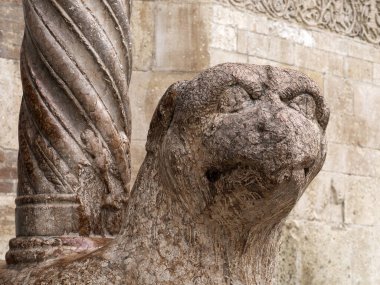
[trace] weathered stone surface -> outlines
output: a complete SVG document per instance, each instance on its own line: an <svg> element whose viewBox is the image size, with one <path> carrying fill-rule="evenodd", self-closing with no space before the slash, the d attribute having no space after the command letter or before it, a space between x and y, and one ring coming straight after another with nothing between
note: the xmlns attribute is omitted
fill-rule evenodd
<svg viewBox="0 0 380 285"><path fill-rule="evenodd" d="M65 259L18 270L2 270L1 277L3 282L35 284L41 282L75 283L82 282L119 284L125 282L133 284L220 284L226 281L231 284L271 284L277 242L280 226L308 185L321 168L326 155L325 131L329 116L329 112L316 84L302 73L273 67L237 64L223 64L205 71L192 80L179 82L171 86L160 101L151 121L146 148L147 153L127 205L123 233L115 240L90 254L69 256Z"/></svg>
<svg viewBox="0 0 380 285"><path fill-rule="evenodd" d="M154 14L155 6L155 1L136 1L136 0L132 2L133 8L132 6L131 30L133 37L133 70L142 70L146 71L151 69L153 64L155 48L154 46L155 42L155 18ZM133 86L133 83L130 85Z"/></svg>
<svg viewBox="0 0 380 285"><path fill-rule="evenodd" d="M315 47L316 43L315 34L311 31L303 29L300 26L292 24L289 24L285 22L279 22L271 21L271 24L268 23L269 29L268 33L274 37L278 37L286 40L290 43L294 43L308 47Z"/></svg>
<svg viewBox="0 0 380 285"><path fill-rule="evenodd" d="M375 63L373 66L373 81L376 85L380 85L380 64Z"/></svg>
<svg viewBox="0 0 380 285"><path fill-rule="evenodd" d="M23 33L24 22L23 19L23 13L22 9L21 0L2 0L0 6L0 58L13 59L15 60L19 58L20 49Z"/></svg>
<svg viewBox="0 0 380 285"><path fill-rule="evenodd" d="M173 3L161 2L156 8L155 25L156 29L155 44L155 69L159 70L174 71L172 70L183 71L198 71L207 67L209 58L208 49L208 27L209 23L205 21L206 17L204 14L209 12L207 8L197 3Z"/></svg>
<svg viewBox="0 0 380 285"><path fill-rule="evenodd" d="M279 38L275 37L274 37L270 40L269 45L269 49L267 53L267 57L270 59L283 63L291 65L294 64L295 58L295 50L294 43L286 39Z"/></svg>
<svg viewBox="0 0 380 285"><path fill-rule="evenodd" d="M11 180L17 178L17 150L5 149L1 147L0 147L0 180L5 179Z"/></svg>
<svg viewBox="0 0 380 285"><path fill-rule="evenodd" d="M345 76L352 79L362 81L368 81L368 82L372 81L373 77L373 63L371 62L365 61L361 59L349 57L345 57Z"/></svg>
<svg viewBox="0 0 380 285"><path fill-rule="evenodd" d="M352 264L352 276L353 284L380 284L379 266L380 262L380 249L379 245L380 235L380 226L368 227L359 227L354 227L348 232L347 236L352 236L352 245L349 246L353 249Z"/></svg>
<svg viewBox="0 0 380 285"><path fill-rule="evenodd" d="M321 72L327 72L331 74L339 76L343 76L344 72L344 60L343 56L336 54L332 54L321 50L315 49L310 48L296 44L295 47L295 65L301 67L310 69Z"/></svg>
<svg viewBox="0 0 380 285"><path fill-rule="evenodd" d="M268 36L260 34L249 32L248 35L248 54L253 56L260 57L265 57L266 53L269 49L269 43L270 39Z"/></svg>
<svg viewBox="0 0 380 285"><path fill-rule="evenodd" d="M333 76L327 76L325 82L325 96L328 103L331 108L334 108L336 115L354 115L354 93L355 91L353 86L353 82L347 79L343 79L339 77Z"/></svg>
<svg viewBox="0 0 380 285"><path fill-rule="evenodd" d="M324 170L330 171L336 173L348 174L353 175L364 176L379 177L380 173L380 150L365 148L358 146L334 143L329 143L329 150L324 168Z"/></svg>
<svg viewBox="0 0 380 285"><path fill-rule="evenodd" d="M322 170L319 175L315 178L297 204L291 214L290 219L297 220L303 220L325 222L331 224L342 225L345 221L344 213L345 209L345 194L349 184L345 182L349 176L330 173Z"/></svg>
<svg viewBox="0 0 380 285"><path fill-rule="evenodd" d="M354 113L356 121L360 122L361 134L358 139L360 145L364 147L372 148L380 150L380 124L378 123L380 119L380 112L377 110L380 110L380 87L369 84L363 83L356 83L353 85L354 95Z"/></svg>
<svg viewBox="0 0 380 285"><path fill-rule="evenodd" d="M244 54L242 54L235 52L231 52L218 49L212 49L211 47L210 52L211 52L210 59L210 63L211 65L215 65L220 64L226 62L244 63L248 63L248 56Z"/></svg>
<svg viewBox="0 0 380 285"><path fill-rule="evenodd" d="M228 26L216 24L211 24L211 32L212 36L211 40L210 47L214 48L218 48L224 50L231 51L235 51L237 48L237 39L238 41L236 30L235 28Z"/></svg>
<svg viewBox="0 0 380 285"><path fill-rule="evenodd" d="M353 243L347 242L347 238L352 232L340 227L328 225L324 223L299 221L295 221L288 224L284 229L284 233L282 239L281 249L284 257L290 255L292 259L290 262L285 258L279 259L280 267L286 269L282 272L279 272L277 276L277 284L348 284L352 284L353 277L352 274L353 268L352 261L355 257L353 249Z"/></svg>
<svg viewBox="0 0 380 285"><path fill-rule="evenodd" d="M1 127L0 144L1 147L16 149L18 148L17 130L18 122L18 117L21 101L22 91L19 67L19 60L11 60L0 58L0 104L1 108L0 115L0 123Z"/></svg>
<svg viewBox="0 0 380 285"><path fill-rule="evenodd" d="M15 225L14 227L15 219L15 209L14 200L16 196L16 192L10 193L5 194L0 192L0 214L1 212L0 219L1 228L0 245L0 260L5 260L5 255L8 249L9 240L15 236Z"/></svg>
<svg viewBox="0 0 380 285"><path fill-rule="evenodd" d="M250 20L249 15L247 15L244 11L240 11L235 9L230 9L230 8L219 5L213 5L212 8L212 16L211 21L216 24L223 25L239 29L248 30L252 25L256 25Z"/></svg>
<svg viewBox="0 0 380 285"><path fill-rule="evenodd" d="M2 194L15 193L16 191L16 183L12 181L0 181L0 193Z"/></svg>
<svg viewBox="0 0 380 285"><path fill-rule="evenodd" d="M354 44L354 41L346 37L337 35L333 33L329 33L318 31L313 31L312 34L315 41L315 47L322 50L332 53L335 53L346 56L348 53L348 48L350 48L350 46ZM360 53L362 56L364 56L364 54Z"/></svg>
<svg viewBox="0 0 380 285"><path fill-rule="evenodd" d="M380 226L380 210L378 206L380 199L380 178L350 176L346 178L347 184L345 199L344 210L345 222L349 224L371 226Z"/></svg>
<svg viewBox="0 0 380 285"><path fill-rule="evenodd" d="M281 253L278 260L280 268L284 269L276 273L276 281L278 285L289 284L377 284L380 279L377 273L378 269L377 265L380 261L380 250L378 246L379 234L379 227L349 226L341 227L318 222L296 221L298 222L288 222L284 230L281 242Z"/></svg>
<svg viewBox="0 0 380 285"><path fill-rule="evenodd" d="M245 30L238 30L237 35L237 50L238 52L243 54L247 54L248 50L248 32Z"/></svg>
<svg viewBox="0 0 380 285"><path fill-rule="evenodd" d="M16 195L17 177L17 151L15 150L4 149L0 146L0 214L0 260L4 259L6 251L8 250L8 244L10 238L14 237L15 232L15 228L14 224L15 220L15 212L14 199Z"/></svg>
<svg viewBox="0 0 380 285"><path fill-rule="evenodd" d="M14 224L15 220L14 209L14 199L16 195L16 191L17 181L15 178L17 177L17 169L16 165L17 159L17 151L4 149L0 147L0 172L2 176L0 179L0 226L0 260L5 258L5 253L8 249L8 245L9 239L14 236L15 228Z"/></svg>

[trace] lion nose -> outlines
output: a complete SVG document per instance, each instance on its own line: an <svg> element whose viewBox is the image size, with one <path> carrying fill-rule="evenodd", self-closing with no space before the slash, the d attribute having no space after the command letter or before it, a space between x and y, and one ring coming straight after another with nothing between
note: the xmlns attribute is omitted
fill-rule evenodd
<svg viewBox="0 0 380 285"><path fill-rule="evenodd" d="M318 124L310 120L298 112L284 105L278 107L271 117L257 124L258 131L265 130L264 133L269 133L268 142L273 145L273 150L275 154L274 159L277 159L289 166L295 169L303 169L305 176L309 175L313 166L318 158L320 151L321 136Z"/></svg>

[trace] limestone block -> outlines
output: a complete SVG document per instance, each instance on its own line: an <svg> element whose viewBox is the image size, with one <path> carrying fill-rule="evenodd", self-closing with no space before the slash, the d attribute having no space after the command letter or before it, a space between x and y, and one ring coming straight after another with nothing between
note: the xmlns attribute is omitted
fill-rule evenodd
<svg viewBox="0 0 380 285"><path fill-rule="evenodd" d="M237 36L236 29L232 27L213 23L211 25L211 40L210 47L215 48L231 51L236 51L237 49Z"/></svg>
<svg viewBox="0 0 380 285"><path fill-rule="evenodd" d="M210 65L215 65L227 62L246 63L248 62L248 58L247 55L238 53L236 52L231 52L218 49L215 49L211 48L210 51Z"/></svg>
<svg viewBox="0 0 380 285"><path fill-rule="evenodd" d="M353 176L348 178L349 182L350 182L347 186L345 204L345 218L346 222L350 224L363 225L380 225L380 211L378 206L380 201L380 178L364 177L357 177Z"/></svg>
<svg viewBox="0 0 380 285"><path fill-rule="evenodd" d="M155 9L155 69L160 70L193 71L198 71L208 67L209 63L208 47L209 39L209 10L206 4L188 3L171 3L161 2Z"/></svg>
<svg viewBox="0 0 380 285"><path fill-rule="evenodd" d="M371 62L356 58L349 57L345 57L345 76L355 80L364 81L372 81L373 75L373 63Z"/></svg>
<svg viewBox="0 0 380 285"><path fill-rule="evenodd" d="M351 273L352 267L351 263L352 251L350 244L347 240L348 232L343 228L328 225L324 223L294 221L289 223L284 230L282 239L281 252L284 256L279 258L280 262L278 272L282 273L277 275L278 284L299 284L310 285L351 284L352 280L352 275ZM289 267L287 263L287 258L290 254L292 262Z"/></svg>
<svg viewBox="0 0 380 285"><path fill-rule="evenodd" d="M326 172L322 170L306 190L294 209L291 214L290 219L317 221L321 221L336 224L338 225L344 223L344 199L347 186L345 182L347 175Z"/></svg>
<svg viewBox="0 0 380 285"><path fill-rule="evenodd" d="M325 164L324 165L323 170L338 173L366 176L375 177L380 176L380 150L365 148L357 146L342 144L333 143L331 142L328 146L328 150Z"/></svg>
<svg viewBox="0 0 380 285"><path fill-rule="evenodd" d="M271 21L269 25L269 34L274 36L279 37L294 43L309 47L316 47L316 42L312 32L303 28L298 25L288 23L284 21Z"/></svg>
<svg viewBox="0 0 380 285"><path fill-rule="evenodd" d="M0 226L1 224L0 231L0 260L5 260L5 254L8 250L8 244L9 240L15 236L15 205L14 201L16 197L16 193L8 194L4 194L0 193Z"/></svg>
<svg viewBox="0 0 380 285"><path fill-rule="evenodd" d="M133 68L136 70L147 70L151 67L153 62L154 48L154 2L146 1L132 1L132 8L131 29L133 37Z"/></svg>
<svg viewBox="0 0 380 285"><path fill-rule="evenodd" d="M238 30L237 35L237 51L240 53L247 54L248 42L248 32L245 30Z"/></svg>
<svg viewBox="0 0 380 285"><path fill-rule="evenodd" d="M136 140L145 141L147 134L151 118L159 100L170 85L180 80L191 79L195 74L190 72L186 73L176 72L144 72L136 71L133 72L129 91L129 95L131 104L132 120L132 140Z"/></svg>
<svg viewBox="0 0 380 285"><path fill-rule="evenodd" d="M16 197L15 193L11 194L0 194L1 196L0 203L0 207L2 215L0 215L0 221L1 225L5 225L2 228L1 232L8 235L14 235L14 213L15 205L14 200Z"/></svg>
<svg viewBox="0 0 380 285"><path fill-rule="evenodd" d="M320 49L325 51L342 55L347 55L348 51L347 46L351 44L352 43L352 39L348 38L347 37L338 35L335 33L324 31L312 31L312 35L315 41L315 48Z"/></svg>
<svg viewBox="0 0 380 285"><path fill-rule="evenodd" d="M330 117L330 122L327 131L330 142L359 145L363 145L367 137L368 139L368 122L366 118L354 115L354 87L351 81L337 77L331 76L326 76L325 87L325 95L330 106L331 110L333 110Z"/></svg>
<svg viewBox="0 0 380 285"><path fill-rule="evenodd" d="M355 115L362 123L361 127L365 132L360 138L360 145L366 146L371 148L380 149L380 126L379 122L380 118L380 87L369 84L361 83L356 82L353 86L354 90L354 111Z"/></svg>
<svg viewBox="0 0 380 285"><path fill-rule="evenodd" d="M10 59L18 59L19 57L21 43L23 34L24 22L22 7L22 0L3 0L0 4L0 57ZM4 70L3 68L0 70Z"/></svg>
<svg viewBox="0 0 380 285"><path fill-rule="evenodd" d="M19 67L19 61L0 58L0 107L0 146L7 148L12 148L14 149L18 148L17 130L18 128L18 116L21 102L22 92Z"/></svg>
<svg viewBox="0 0 380 285"><path fill-rule="evenodd" d="M330 115L330 123L327 130L327 133L329 137L329 141L337 143L357 145L364 146L369 137L369 130L367 126L368 124L365 119L355 116L347 114L341 114L337 112Z"/></svg>
<svg viewBox="0 0 380 285"><path fill-rule="evenodd" d="M270 35L268 34L270 34L269 27L270 27L272 23L274 23L273 19L270 19L264 15L256 14L254 19L253 21L252 15L248 15L248 31L254 32L258 34Z"/></svg>
<svg viewBox="0 0 380 285"><path fill-rule="evenodd" d="M328 103L330 107L333 111L332 113L344 114L348 114L353 115L354 111L354 89L350 80L344 79L334 76L325 76L325 89L324 93Z"/></svg>
<svg viewBox="0 0 380 285"><path fill-rule="evenodd" d="M373 83L377 84L375 85L380 85L380 64L374 63L373 66Z"/></svg>
<svg viewBox="0 0 380 285"><path fill-rule="evenodd" d="M10 181L4 181L0 180L0 194L3 194L16 193L16 180Z"/></svg>
<svg viewBox="0 0 380 285"><path fill-rule="evenodd" d="M0 182L12 182L17 179L17 151L15 150L7 150L0 147Z"/></svg>
<svg viewBox="0 0 380 285"><path fill-rule="evenodd" d="M251 15L247 15L247 13L246 12L219 5L213 5L212 10L212 21L217 24L224 25L240 29L248 30L250 23L248 22L252 22Z"/></svg>
<svg viewBox="0 0 380 285"><path fill-rule="evenodd" d="M340 76L343 76L343 72L344 60L343 56L331 53L326 52L321 50L315 49L310 48L296 44L295 47L295 65L300 67L307 68L317 71Z"/></svg>
<svg viewBox="0 0 380 285"><path fill-rule="evenodd" d="M347 39L346 42L346 48L344 48L348 51L348 55L355 58L377 63L380 63L380 55L378 50L378 46L368 43L356 40Z"/></svg>
<svg viewBox="0 0 380 285"><path fill-rule="evenodd" d="M380 227L360 227L354 226L350 231L350 235L352 242L352 248L353 252L352 261L352 284L357 285L375 285L380 284L380 248L379 244L380 238Z"/></svg>
<svg viewBox="0 0 380 285"><path fill-rule="evenodd" d="M299 280L298 272L297 268L298 266L297 262L299 258L300 251L298 249L298 245L295 239L297 239L297 228L293 222L289 221L284 225L283 230L279 243L280 244L279 249L278 255L276 257L276 262L277 266L275 270L275 280L274 285L297 284L297 280Z"/></svg>
<svg viewBox="0 0 380 285"><path fill-rule="evenodd" d="M269 49L270 37L263 35L255 33L249 32L248 35L248 42L247 46L248 50L248 55L250 55L258 57L265 58L267 57L267 53Z"/></svg>
<svg viewBox="0 0 380 285"><path fill-rule="evenodd" d="M271 37L270 41L269 42L269 48L267 52L267 56L268 58L273 60L291 65L294 64L295 57L294 46L294 42L291 40L284 39L276 37Z"/></svg>

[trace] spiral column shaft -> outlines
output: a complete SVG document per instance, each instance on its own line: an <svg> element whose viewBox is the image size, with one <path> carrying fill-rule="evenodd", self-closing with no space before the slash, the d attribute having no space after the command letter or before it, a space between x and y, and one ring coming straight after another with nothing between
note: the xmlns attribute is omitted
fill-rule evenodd
<svg viewBox="0 0 380 285"><path fill-rule="evenodd" d="M119 232L122 221L122 211L128 199L130 184L130 157L131 115L127 91L131 75L131 50L129 26L130 1L114 0L24 0L25 30L21 53L21 68L23 95L19 123L19 180L16 203L16 238L10 241L10 249L6 258L8 263L41 261L72 249L95 247Z"/></svg>

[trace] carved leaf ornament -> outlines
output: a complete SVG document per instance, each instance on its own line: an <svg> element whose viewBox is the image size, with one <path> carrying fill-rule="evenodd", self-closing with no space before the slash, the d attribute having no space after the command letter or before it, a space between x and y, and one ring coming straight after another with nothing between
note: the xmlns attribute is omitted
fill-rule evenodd
<svg viewBox="0 0 380 285"><path fill-rule="evenodd" d="M299 23L309 26L327 30L351 37L356 37L371 43L376 44L380 44L380 1L376 0L340 0L336 1L326 0L266 0L215 0L216 2L234 6L239 9L257 13L262 13L274 18L280 18Z"/></svg>

